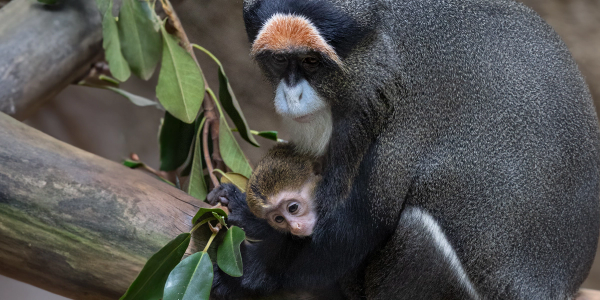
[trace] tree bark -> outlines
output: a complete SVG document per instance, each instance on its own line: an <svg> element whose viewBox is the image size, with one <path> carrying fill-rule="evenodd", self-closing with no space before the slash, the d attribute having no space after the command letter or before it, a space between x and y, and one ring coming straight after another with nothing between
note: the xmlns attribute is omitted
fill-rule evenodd
<svg viewBox="0 0 600 300"><path fill-rule="evenodd" d="M0 70L0 111L8 114L22 121L43 102L55 96L69 84L86 73L92 61L101 55L102 45L101 18L94 0L64 0L60 5L46 6L31 0L13 0L0 9Z"/></svg>
<svg viewBox="0 0 600 300"><path fill-rule="evenodd" d="M176 236L191 229L191 219L199 207L208 205L163 182L141 171L132 170L61 142L19 122L0 112L0 273L7 276L73 299L118 299L125 291L150 256Z"/></svg>

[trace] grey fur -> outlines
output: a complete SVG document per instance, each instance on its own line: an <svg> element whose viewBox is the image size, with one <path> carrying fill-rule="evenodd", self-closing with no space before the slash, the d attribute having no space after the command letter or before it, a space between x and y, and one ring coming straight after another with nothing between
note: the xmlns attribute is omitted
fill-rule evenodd
<svg viewBox="0 0 600 300"><path fill-rule="evenodd" d="M368 257L363 289L352 287L372 299L425 299L429 297L468 299L450 280L430 279L445 272L443 260L436 260L427 251L431 243L411 230L419 230L402 215L408 206L428 212L440 226L482 299L571 299L587 275L594 257L600 227L599 188L600 147L598 123L589 91L566 47L549 25L522 4L506 0L389 0L374 1L353 0L331 0L334 4L364 26L373 26L372 33L356 47L343 62L349 72L334 72L315 87L332 107L334 126L323 182L317 190L321 223L358 195L371 200L365 209L379 230L392 232L384 246ZM322 227L331 226L355 230L351 224L323 223ZM454 292L450 296L443 293L443 289Z"/></svg>

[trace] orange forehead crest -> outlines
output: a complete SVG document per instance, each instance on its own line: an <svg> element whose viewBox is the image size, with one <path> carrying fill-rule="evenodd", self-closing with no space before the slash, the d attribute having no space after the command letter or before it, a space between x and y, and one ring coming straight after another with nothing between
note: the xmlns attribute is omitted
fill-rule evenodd
<svg viewBox="0 0 600 300"><path fill-rule="evenodd" d="M252 55L256 55L261 52L267 50L275 51L288 50L296 50L300 49L305 50L311 49L322 53L341 66L342 62L335 51L324 39L320 34L317 28L305 17L289 14L281 14L279 13L274 15L264 24L252 46Z"/></svg>

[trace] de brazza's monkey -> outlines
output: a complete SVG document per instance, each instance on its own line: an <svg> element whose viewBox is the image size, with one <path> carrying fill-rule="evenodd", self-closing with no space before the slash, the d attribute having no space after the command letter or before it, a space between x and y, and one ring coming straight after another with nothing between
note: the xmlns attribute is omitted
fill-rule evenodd
<svg viewBox="0 0 600 300"><path fill-rule="evenodd" d="M286 143L279 143L268 151L258 164L249 179L245 200L241 197L231 199L223 198L227 193L211 197L211 205L220 202L228 207L232 213L230 220L236 222L237 210L245 210L254 214L257 218L265 220L272 228L284 233L288 232L298 237L307 237L311 235L316 221L316 207L314 197L315 188L320 180L321 164L319 159L309 154L297 153L293 145ZM268 229L263 233L253 234L269 236L272 231ZM252 239L257 237L247 233ZM242 222L242 228L247 225Z"/></svg>
<svg viewBox="0 0 600 300"><path fill-rule="evenodd" d="M260 161L249 180L246 196L246 200L249 208L257 217L264 219L274 228L282 232L288 232L299 237L306 237L311 235L316 221L316 207L314 199L315 189L321 178L320 173L321 165L319 160L312 155L296 153L293 145L281 143L270 149L266 156Z"/></svg>
<svg viewBox="0 0 600 300"><path fill-rule="evenodd" d="M571 299L588 273L593 260L599 231L599 129L590 94L567 48L550 26L531 10L514 0L245 0L244 17L252 48L251 52L275 89L275 108L292 130L292 141L301 151L324 156L322 178L316 188L317 222L308 240L279 235L261 242L243 244L244 276L235 279L216 271L213 287L213 297L235 299L245 295L266 294L276 290L323 286L353 278L345 293L347 297L374 299ZM251 232L254 215L233 210L232 215ZM216 191L231 199L245 196L229 185Z"/></svg>

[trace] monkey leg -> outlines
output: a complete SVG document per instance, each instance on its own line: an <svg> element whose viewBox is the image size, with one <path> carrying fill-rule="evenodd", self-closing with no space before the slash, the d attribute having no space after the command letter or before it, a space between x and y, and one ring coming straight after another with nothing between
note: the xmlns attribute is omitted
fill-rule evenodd
<svg viewBox="0 0 600 300"><path fill-rule="evenodd" d="M377 253L366 269L365 284L367 299L442 299L446 300L457 299L480 299L452 246L447 239L442 229L432 217L420 208L412 207L406 207L401 216L396 231L384 248Z"/></svg>

